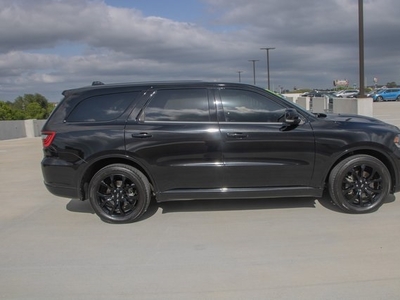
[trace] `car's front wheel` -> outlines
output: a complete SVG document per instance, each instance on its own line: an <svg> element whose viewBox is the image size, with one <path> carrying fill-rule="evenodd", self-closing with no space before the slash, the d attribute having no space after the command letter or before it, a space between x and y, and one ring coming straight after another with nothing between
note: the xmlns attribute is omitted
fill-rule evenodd
<svg viewBox="0 0 400 300"><path fill-rule="evenodd" d="M381 96L379 96L375 99L379 102L382 102L383 101L383 97Z"/></svg>
<svg viewBox="0 0 400 300"><path fill-rule="evenodd" d="M94 175L89 184L89 200L96 214L104 221L112 223L129 223L134 221L141 217L147 209L150 203L151 196L150 189L150 185L146 177L142 172L128 165L120 164L112 164L101 169Z"/></svg>
<svg viewBox="0 0 400 300"><path fill-rule="evenodd" d="M374 157L367 155L355 155L345 159L337 164L331 172L329 179L329 192L333 201L343 210L350 213L366 213L377 210L384 202L389 193L391 182L390 173L384 164L379 160Z"/></svg>

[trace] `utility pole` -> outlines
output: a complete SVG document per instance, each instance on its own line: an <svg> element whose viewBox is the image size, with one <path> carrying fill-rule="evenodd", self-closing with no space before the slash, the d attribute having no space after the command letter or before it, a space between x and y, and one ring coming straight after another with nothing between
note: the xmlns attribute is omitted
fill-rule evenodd
<svg viewBox="0 0 400 300"><path fill-rule="evenodd" d="M269 62L269 50L272 50L276 48L270 48L264 47L266 48L260 48L260 50L266 50L267 56L267 78L268 90L270 90L270 79Z"/></svg>
<svg viewBox="0 0 400 300"><path fill-rule="evenodd" d="M239 82L241 82L241 73L244 71L237 71L239 75Z"/></svg>
<svg viewBox="0 0 400 300"><path fill-rule="evenodd" d="M359 97L361 98L365 98L365 93L364 72L364 31L363 26L364 28L363 21L363 0L359 0L358 3L359 24L359 88L360 86Z"/></svg>
<svg viewBox="0 0 400 300"><path fill-rule="evenodd" d="M254 85L256 85L256 81L255 70L255 62L260 61L258 60L248 60L253 63L253 77Z"/></svg>

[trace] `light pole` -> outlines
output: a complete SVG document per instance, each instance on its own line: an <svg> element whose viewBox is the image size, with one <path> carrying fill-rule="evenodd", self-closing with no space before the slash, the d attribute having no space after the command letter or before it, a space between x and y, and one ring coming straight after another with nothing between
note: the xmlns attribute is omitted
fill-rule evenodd
<svg viewBox="0 0 400 300"><path fill-rule="evenodd" d="M239 82L241 82L241 73L244 71L237 71L237 72L239 75Z"/></svg>
<svg viewBox="0 0 400 300"><path fill-rule="evenodd" d="M363 18L363 0L359 0L358 3L359 24L359 84L360 88L359 95L360 99L365 97L364 74L364 39Z"/></svg>
<svg viewBox="0 0 400 300"><path fill-rule="evenodd" d="M266 50L267 56L267 76L268 90L270 90L270 78L269 63L269 50L272 50L276 48L270 48L264 47L266 48L260 48L260 50Z"/></svg>
<svg viewBox="0 0 400 300"><path fill-rule="evenodd" d="M260 61L258 60L248 60L253 63L253 77L254 85L256 85L256 81L255 70L255 62Z"/></svg>

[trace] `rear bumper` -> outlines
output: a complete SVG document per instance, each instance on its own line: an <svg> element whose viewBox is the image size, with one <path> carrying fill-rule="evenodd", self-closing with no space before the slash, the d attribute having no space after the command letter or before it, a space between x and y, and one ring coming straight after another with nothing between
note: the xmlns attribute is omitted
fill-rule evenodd
<svg viewBox="0 0 400 300"><path fill-rule="evenodd" d="M48 191L54 195L61 197L73 199L78 199L80 198L79 194L76 189L61 186L53 185L55 184L50 184L46 182L44 182L44 184Z"/></svg>
<svg viewBox="0 0 400 300"><path fill-rule="evenodd" d="M43 173L44 184L49 192L57 196L67 198L80 199L80 194L77 182L76 166L68 163L62 160L53 158L46 157L41 161L42 175Z"/></svg>

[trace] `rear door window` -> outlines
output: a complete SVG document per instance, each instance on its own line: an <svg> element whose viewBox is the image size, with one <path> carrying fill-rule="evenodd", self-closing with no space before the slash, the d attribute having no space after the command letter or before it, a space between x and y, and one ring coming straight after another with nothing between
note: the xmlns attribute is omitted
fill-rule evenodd
<svg viewBox="0 0 400 300"><path fill-rule="evenodd" d="M167 89L157 91L144 110L143 116L140 119L146 122L157 121L170 121L177 122L175 121L194 122L210 122L210 116L207 89Z"/></svg>

